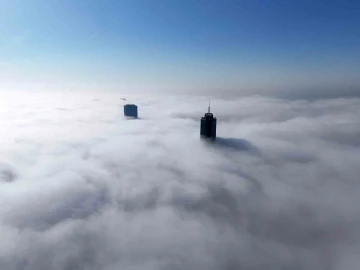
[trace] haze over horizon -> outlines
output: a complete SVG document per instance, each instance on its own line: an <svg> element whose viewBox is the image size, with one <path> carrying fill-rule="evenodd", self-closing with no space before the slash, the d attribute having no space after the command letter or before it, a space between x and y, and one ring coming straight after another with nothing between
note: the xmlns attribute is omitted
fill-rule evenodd
<svg viewBox="0 0 360 270"><path fill-rule="evenodd" d="M247 1L186 0L178 1L160 0L156 1L140 0L126 1L108 0L102 1L2 0L0 12L0 90L87 90L116 91L130 93L213 93L227 95L264 95L299 98L353 96L359 96L360 48L360 1L283 1Z"/></svg>

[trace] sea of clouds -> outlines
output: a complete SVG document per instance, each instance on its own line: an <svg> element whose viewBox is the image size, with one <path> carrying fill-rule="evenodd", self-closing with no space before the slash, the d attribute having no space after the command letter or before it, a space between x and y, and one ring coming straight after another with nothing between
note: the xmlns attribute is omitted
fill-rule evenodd
<svg viewBox="0 0 360 270"><path fill-rule="evenodd" d="M218 139L214 145L199 140L199 119L206 112L209 97L153 95L124 96L113 93L25 93L0 93L0 269L9 270L96 270L223 269L228 270L243 269L264 270L275 269L328 269L345 270L360 269L360 99L340 98L314 101L273 99L259 96L238 98L212 98L212 110L218 120ZM139 120L130 120L123 118L122 96L139 106Z"/></svg>

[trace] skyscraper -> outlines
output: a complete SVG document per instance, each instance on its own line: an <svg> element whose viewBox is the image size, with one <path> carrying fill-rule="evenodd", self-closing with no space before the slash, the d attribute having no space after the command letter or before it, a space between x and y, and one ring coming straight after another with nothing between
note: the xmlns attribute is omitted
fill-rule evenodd
<svg viewBox="0 0 360 270"><path fill-rule="evenodd" d="M137 118L138 116L137 106L133 104L127 104L125 105L124 106L124 116Z"/></svg>
<svg viewBox="0 0 360 270"><path fill-rule="evenodd" d="M216 124L217 120L210 111L210 101L209 103L208 112L201 118L200 133L201 137L203 138L207 138L213 140L217 139L216 138Z"/></svg>

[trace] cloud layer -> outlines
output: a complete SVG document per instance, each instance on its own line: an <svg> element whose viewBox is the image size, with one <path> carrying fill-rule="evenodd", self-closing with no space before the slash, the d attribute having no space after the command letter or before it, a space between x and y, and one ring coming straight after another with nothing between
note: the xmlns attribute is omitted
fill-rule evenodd
<svg viewBox="0 0 360 270"><path fill-rule="evenodd" d="M114 94L94 93L90 94L48 93L26 94L2 94L0 117L1 124L0 163L0 269L105 269L358 269L360 210L359 206L360 144L360 99L338 99L309 101L289 101L259 97L250 97L234 100L220 99L212 100L212 110L218 119L218 139L215 145L199 141L199 119L206 110L208 97L130 96L130 101L139 105L140 120L127 120L123 118L120 96Z"/></svg>

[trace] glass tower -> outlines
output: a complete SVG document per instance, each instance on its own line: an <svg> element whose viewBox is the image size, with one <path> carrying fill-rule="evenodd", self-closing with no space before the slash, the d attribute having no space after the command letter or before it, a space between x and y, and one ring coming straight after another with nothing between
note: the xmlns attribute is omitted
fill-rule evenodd
<svg viewBox="0 0 360 270"><path fill-rule="evenodd" d="M208 112L201 118L200 133L201 137L203 138L207 138L213 140L217 139L216 138L216 124L217 120L210 111L210 101L209 103Z"/></svg>

